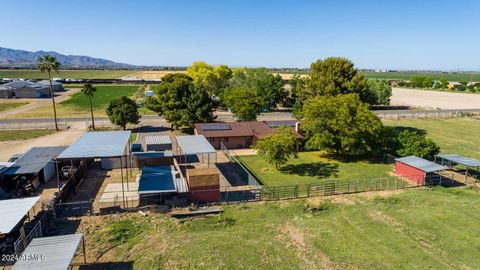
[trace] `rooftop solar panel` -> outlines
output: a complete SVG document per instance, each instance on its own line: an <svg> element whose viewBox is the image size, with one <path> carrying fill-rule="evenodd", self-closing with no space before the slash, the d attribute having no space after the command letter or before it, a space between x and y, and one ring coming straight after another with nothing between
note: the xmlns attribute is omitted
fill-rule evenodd
<svg viewBox="0 0 480 270"><path fill-rule="evenodd" d="M221 130L231 130L231 126L229 124L217 123L209 123L205 124L201 124L202 130L206 131Z"/></svg>
<svg viewBox="0 0 480 270"><path fill-rule="evenodd" d="M267 124L270 128L274 128L284 126L291 127L295 127L296 123L295 121L268 121Z"/></svg>

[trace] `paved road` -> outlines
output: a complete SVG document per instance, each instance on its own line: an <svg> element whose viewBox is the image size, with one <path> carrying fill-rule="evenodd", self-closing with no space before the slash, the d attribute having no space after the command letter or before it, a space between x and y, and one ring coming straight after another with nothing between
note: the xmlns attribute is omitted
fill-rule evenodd
<svg viewBox="0 0 480 270"><path fill-rule="evenodd" d="M438 114L474 113L480 113L480 109L452 109L448 110L378 110L374 112L381 117L386 117L398 115L407 116L414 116L416 115L421 116L427 114L434 116ZM272 112L270 113L262 113L257 119L261 121L276 120L284 120L293 119L290 112ZM24 123L28 124L35 123L51 123L53 122L52 118L27 118L25 119L10 119L0 120L0 124L17 123ZM157 116L147 115L142 117L142 123L146 124L151 123L159 124L160 123L167 124L164 118ZM74 117L72 118L58 118L59 122L65 122L69 123L90 121L90 117ZM217 114L217 121L233 121L234 119L230 113L223 112ZM108 117L95 117L95 121L108 121Z"/></svg>

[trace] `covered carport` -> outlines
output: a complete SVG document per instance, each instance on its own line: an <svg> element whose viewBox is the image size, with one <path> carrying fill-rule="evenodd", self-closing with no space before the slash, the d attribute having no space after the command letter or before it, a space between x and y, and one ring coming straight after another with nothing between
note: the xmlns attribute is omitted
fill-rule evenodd
<svg viewBox="0 0 480 270"><path fill-rule="evenodd" d="M121 182L124 183L124 177L126 177L126 181L128 184L128 164L131 164L130 160L129 145L131 131L105 131L103 132L88 132L83 135L73 144L68 147L55 159L57 162L57 167L59 162L67 162L91 160L102 160L102 168L103 166L103 160L116 161L118 162L121 173ZM123 202L125 206L125 192L122 184ZM60 191L60 182L57 178L59 193Z"/></svg>
<svg viewBox="0 0 480 270"><path fill-rule="evenodd" d="M183 163L186 167L187 162L188 164L187 156L192 155L196 155L201 157L202 164L204 161L205 154L207 157L207 164L209 168L211 163L210 155L215 153L215 164L217 161L217 153L216 151L203 135L191 135L189 136L176 136L177 144L177 152L179 155L184 157Z"/></svg>
<svg viewBox="0 0 480 270"><path fill-rule="evenodd" d="M464 172L465 181L466 183L469 176L472 176L477 179L479 178L480 161L475 159L456 154L448 154L444 155L436 155L435 157L435 161L440 164L448 166L452 170L454 165L461 165L465 167L465 174ZM476 171L476 175L474 176L470 174L469 170L470 170L473 169Z"/></svg>
<svg viewBox="0 0 480 270"><path fill-rule="evenodd" d="M26 269L37 269L60 270L64 270L71 269L72 264L81 244L82 244L83 262L86 263L86 253L84 239L82 234L71 234L67 235L56 236L37 238L33 239L19 257L20 259L14 264L13 269L17 270Z"/></svg>

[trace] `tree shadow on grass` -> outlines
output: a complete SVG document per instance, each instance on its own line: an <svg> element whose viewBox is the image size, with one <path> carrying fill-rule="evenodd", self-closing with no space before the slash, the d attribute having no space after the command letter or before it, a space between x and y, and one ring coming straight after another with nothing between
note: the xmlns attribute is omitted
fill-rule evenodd
<svg viewBox="0 0 480 270"><path fill-rule="evenodd" d="M394 126L394 127L397 132L401 132L405 130L417 132L420 135L426 135L426 130L420 129L414 127L402 126Z"/></svg>
<svg viewBox="0 0 480 270"><path fill-rule="evenodd" d="M338 170L339 165L330 163L320 162L310 162L312 163L292 164L286 165L278 169L283 173L302 176L308 176L313 177L324 178L332 176L337 176Z"/></svg>

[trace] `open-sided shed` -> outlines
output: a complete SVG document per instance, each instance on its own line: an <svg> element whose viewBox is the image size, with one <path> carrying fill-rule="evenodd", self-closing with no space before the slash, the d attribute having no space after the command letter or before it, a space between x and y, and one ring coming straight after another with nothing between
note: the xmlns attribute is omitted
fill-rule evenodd
<svg viewBox="0 0 480 270"><path fill-rule="evenodd" d="M471 169L475 169L477 173L478 174L479 173L480 165L480 161L478 160L463 156L456 154L448 154L444 155L439 155L435 156L435 161L443 165L447 165L450 169L451 168L455 165L461 165L465 167L465 182L470 174L469 171ZM480 177L478 175L476 177Z"/></svg>
<svg viewBox="0 0 480 270"><path fill-rule="evenodd" d="M159 151L172 150L172 144L171 140L169 136L146 136L145 139L146 151Z"/></svg>
<svg viewBox="0 0 480 270"><path fill-rule="evenodd" d="M210 166L210 154L215 154L215 160L217 159L216 152L214 148L206 139L203 135L189 135L185 136L176 136L178 150L177 150L180 154L185 156L185 163L187 163L187 156L192 155L201 155L203 161L203 155L207 155L207 161Z"/></svg>
<svg viewBox="0 0 480 270"><path fill-rule="evenodd" d="M434 173L448 169L447 167L438 164L419 157L413 156L404 157L395 159L395 174L404 177L414 183L420 185L424 185L426 180L428 176Z"/></svg>
<svg viewBox="0 0 480 270"><path fill-rule="evenodd" d="M18 258L22 258L15 263L13 267L16 270L26 269L65 270L70 269L73 261L83 239L83 234L68 234L70 235L52 236L50 237L34 238ZM85 249L85 245L83 245L83 252L84 262L86 262Z"/></svg>
<svg viewBox="0 0 480 270"><path fill-rule="evenodd" d="M36 196L37 197L31 197L15 199L0 200L0 235L5 235L10 233L23 221L24 221L26 216L38 201L40 197Z"/></svg>

